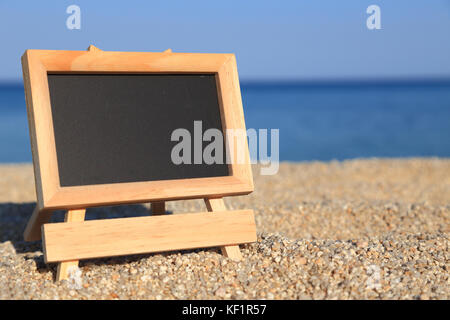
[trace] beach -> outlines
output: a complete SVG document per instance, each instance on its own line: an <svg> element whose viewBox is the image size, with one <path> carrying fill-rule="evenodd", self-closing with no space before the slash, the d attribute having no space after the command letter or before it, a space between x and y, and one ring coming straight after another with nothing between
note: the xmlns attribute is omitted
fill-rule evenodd
<svg viewBox="0 0 450 320"><path fill-rule="evenodd" d="M225 198L228 209L254 209L258 235L258 242L240 246L244 259L238 263L222 256L218 248L202 249L81 261L79 270L72 273L69 281L55 282L56 264L44 264L40 241L27 243L22 240L22 233L35 205L34 175L31 164L0 164L0 299L450 299L449 263L450 201L450 158L374 158L325 162L281 162L278 175L261 176L258 165L253 167L255 191L247 196ZM104 208L87 209L87 219L127 217L149 215L149 204L139 204ZM207 211L203 201L199 200L167 202L167 210L172 214ZM56 212L53 221L63 221L63 212Z"/></svg>

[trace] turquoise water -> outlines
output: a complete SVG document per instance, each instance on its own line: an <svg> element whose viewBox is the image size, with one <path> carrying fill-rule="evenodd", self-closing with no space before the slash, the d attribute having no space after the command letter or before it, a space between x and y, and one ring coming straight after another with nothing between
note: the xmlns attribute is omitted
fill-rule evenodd
<svg viewBox="0 0 450 320"><path fill-rule="evenodd" d="M241 85L247 128L280 129L280 159L293 161L345 159L361 157L400 157L425 156L450 157L450 81L442 82L400 83L395 82L361 83L245 83ZM22 85L4 84L0 86L0 162L31 162L31 157L24 94Z"/></svg>

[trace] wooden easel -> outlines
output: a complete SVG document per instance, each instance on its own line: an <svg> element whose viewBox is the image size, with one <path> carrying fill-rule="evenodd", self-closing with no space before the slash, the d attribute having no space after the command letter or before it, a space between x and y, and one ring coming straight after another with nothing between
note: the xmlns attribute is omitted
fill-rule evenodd
<svg viewBox="0 0 450 320"><path fill-rule="evenodd" d="M231 128L245 130L245 125L235 58L232 54L195 54L173 53L170 49L157 53L105 52L91 45L87 51L28 50L22 58L24 81L36 182L37 204L24 232L24 240L35 241L42 239L45 263L58 263L57 280L66 279L73 267L77 267L79 260L103 257L221 246L222 254L234 260L243 259L238 245L257 241L253 210L227 210L222 197L249 194L254 190L247 144L244 138L245 163L232 162L230 166L232 174L228 176L182 180L152 181L122 184L91 185L74 188L61 187L59 179L47 75L51 72L95 72L192 73L203 72L216 74L221 102L220 106L224 129ZM96 206L151 202L152 216L147 217L108 219L85 221L85 208ZM202 199L206 202L207 212L172 215L165 215L165 200ZM48 223L54 210L67 210L64 223Z"/></svg>
<svg viewBox="0 0 450 320"><path fill-rule="evenodd" d="M36 208L33 213L32 217L29 221L24 233L24 237L26 241L33 241L41 239L41 225L43 230L43 225L49 221L52 213L51 211L39 212ZM79 260L69 260L67 261L58 262L56 280L59 281L68 278L71 269L78 266ZM206 198L204 199L208 212L223 212L227 211L223 198ZM220 247L223 255L235 261L241 260L242 256L238 245L225 245ZM85 209L75 209L73 210L68 210L65 215L65 223L83 222L85 218ZM151 202L151 210L152 216L159 216L165 214L165 201ZM44 249L45 251L45 243L43 243Z"/></svg>

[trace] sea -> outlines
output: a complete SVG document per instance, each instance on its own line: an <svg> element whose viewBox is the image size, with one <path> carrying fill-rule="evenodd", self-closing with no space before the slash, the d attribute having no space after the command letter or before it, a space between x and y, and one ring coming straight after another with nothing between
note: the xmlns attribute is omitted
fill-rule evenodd
<svg viewBox="0 0 450 320"><path fill-rule="evenodd" d="M450 157L450 78L449 80L379 81L284 81L279 82L261 81L242 81L241 86L242 98L247 129L267 129L269 134L269 156L271 147L278 148L280 161L326 161L376 157ZM19 83L0 83L0 163L19 163L32 161L26 110L23 86ZM279 142L276 147L270 139L270 131L279 129Z"/></svg>

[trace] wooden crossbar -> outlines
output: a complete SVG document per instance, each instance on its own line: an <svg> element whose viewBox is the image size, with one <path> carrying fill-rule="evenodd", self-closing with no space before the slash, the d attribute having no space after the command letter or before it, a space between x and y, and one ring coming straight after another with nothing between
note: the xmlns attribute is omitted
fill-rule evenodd
<svg viewBox="0 0 450 320"><path fill-rule="evenodd" d="M232 245L252 242L256 242L256 230L253 210L237 210L211 213L209 212L146 217L128 218L45 224L42 227L44 255L45 263L66 261L113 256L167 251L208 247Z"/></svg>

